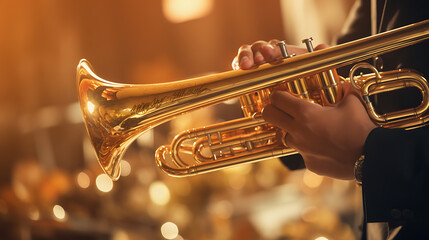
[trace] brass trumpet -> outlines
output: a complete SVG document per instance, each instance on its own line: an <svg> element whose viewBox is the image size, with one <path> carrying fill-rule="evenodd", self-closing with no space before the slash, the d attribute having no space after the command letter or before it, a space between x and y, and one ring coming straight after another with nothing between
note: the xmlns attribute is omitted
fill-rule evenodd
<svg viewBox="0 0 429 240"><path fill-rule="evenodd" d="M174 176L185 176L212 171L234 165L297 153L294 149L288 148L284 142L284 133L279 129L264 121L260 115L261 110L269 101L269 95L273 88L281 88L294 93L299 97L323 105L335 103L337 99L337 89L339 84L349 81L355 86L360 89L370 117L381 126L392 128L414 128L427 124L428 96L429 88L425 79L420 75L410 70L399 70L381 73L368 64L358 64L353 67L349 78L345 79L336 75L335 68L352 64L407 46L417 43L429 38L429 21L425 21L340 45L298 56L284 59L275 64L265 64L253 70L237 70L169 83L155 84L118 84L104 80L96 75L88 61L82 59L77 68L77 79L79 100L86 127L100 164L105 172L116 181L120 175L120 159L130 143L144 132L181 114L230 99L239 97L245 117L231 121L186 131L176 136L170 146L161 146L155 153L157 165L168 174ZM421 91L423 101L417 108L407 109L385 114L376 113L369 98L370 95L401 89L408 87L416 87ZM372 69L374 73L354 77L354 72L363 67ZM191 160L183 158L184 155L192 156Z"/></svg>

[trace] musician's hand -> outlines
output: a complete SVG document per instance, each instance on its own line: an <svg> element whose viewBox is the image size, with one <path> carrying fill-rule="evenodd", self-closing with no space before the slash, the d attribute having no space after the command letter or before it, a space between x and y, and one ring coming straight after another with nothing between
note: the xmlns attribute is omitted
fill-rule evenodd
<svg viewBox="0 0 429 240"><path fill-rule="evenodd" d="M354 179L354 163L359 157L362 151L366 139L370 131L377 126L370 119L360 99L359 93L349 84L341 84L343 96L341 102L332 106L323 106L300 99L285 91L276 91L271 95L272 104L265 106L262 116L269 122L287 131L286 141L287 145L297 150L303 157L307 168L315 173L341 179Z"/></svg>
<svg viewBox="0 0 429 240"><path fill-rule="evenodd" d="M234 70L241 69L245 70L253 68L265 63L272 62L281 58L282 57L280 49L277 44L280 40L274 39L267 42L265 41L257 41L250 45L246 44L241 46L238 51L237 55L232 62L232 66ZM286 45L287 50L289 54L293 54L299 55L307 52L308 51L304 48L291 45ZM329 46L325 44L320 44L313 49L317 50L322 49Z"/></svg>

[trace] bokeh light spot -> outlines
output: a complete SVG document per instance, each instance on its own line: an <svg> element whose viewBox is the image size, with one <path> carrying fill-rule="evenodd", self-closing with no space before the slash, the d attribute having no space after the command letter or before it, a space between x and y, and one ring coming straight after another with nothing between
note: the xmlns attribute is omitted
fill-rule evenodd
<svg viewBox="0 0 429 240"><path fill-rule="evenodd" d="M328 240L328 238L321 236L323 237L318 237L314 240Z"/></svg>
<svg viewBox="0 0 429 240"><path fill-rule="evenodd" d="M34 207L32 207L29 209L28 216L31 220L32 220L36 221L40 219L40 213L38 209Z"/></svg>
<svg viewBox="0 0 429 240"><path fill-rule="evenodd" d="M158 181L152 183L149 188L149 194L151 199L155 204L162 205L166 205L170 200L170 192L168 188L163 182Z"/></svg>
<svg viewBox="0 0 429 240"><path fill-rule="evenodd" d="M189 21L195 19L201 18L209 14L213 8L214 2L213 0L163 0L163 12L165 17L170 21L174 23L179 23Z"/></svg>
<svg viewBox="0 0 429 240"><path fill-rule="evenodd" d="M306 186L310 188L315 188L320 186L323 180L323 176L318 175L308 170L306 170L303 177L303 181Z"/></svg>
<svg viewBox="0 0 429 240"><path fill-rule="evenodd" d="M80 172L77 176L77 181L78 185L82 188L88 188L90 184L90 179L88 175L84 172Z"/></svg>
<svg viewBox="0 0 429 240"><path fill-rule="evenodd" d="M107 174L101 174L97 176L96 181L96 185L98 189L102 192L109 192L112 190L113 186L113 182Z"/></svg>
<svg viewBox="0 0 429 240"><path fill-rule="evenodd" d="M162 236L166 239L175 239L177 236L178 238L179 231L177 225L171 222L165 222L161 227L161 232Z"/></svg>
<svg viewBox="0 0 429 240"><path fill-rule="evenodd" d="M121 172L121 176L126 177L124 176L129 176L131 172L131 166L129 162L125 160L122 160L120 164Z"/></svg>
<svg viewBox="0 0 429 240"><path fill-rule="evenodd" d="M56 218L60 221L64 221L66 218L66 213L63 207L59 205L55 205L53 208L53 213Z"/></svg>

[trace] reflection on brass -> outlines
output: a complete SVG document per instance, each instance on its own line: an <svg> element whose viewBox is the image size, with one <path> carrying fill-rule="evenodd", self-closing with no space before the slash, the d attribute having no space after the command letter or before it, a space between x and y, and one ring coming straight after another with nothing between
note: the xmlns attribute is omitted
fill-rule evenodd
<svg viewBox="0 0 429 240"><path fill-rule="evenodd" d="M177 90L179 91L174 92L169 95L158 98L156 97L149 102L142 102L138 104L132 106L131 111L142 114L151 109L158 109L163 103L168 102L175 102L176 99L179 99L184 96L191 95L198 95L207 90L209 89L205 88L201 87L203 86L199 86L197 87L193 87Z"/></svg>
<svg viewBox="0 0 429 240"><path fill-rule="evenodd" d="M88 61L81 60L77 69L77 78L80 104L86 127L100 164L106 173L116 180L120 177L119 161L130 143L147 130L167 121L181 114L240 96L244 118L186 131L178 135L170 146L162 146L156 152L156 162L167 173L174 176L186 176L211 171L238 164L258 161L295 153L294 150L283 145L284 132L265 122L260 116L261 109L269 102L269 95L273 89L284 89L295 94L299 97L323 105L331 104L338 101L338 84L350 80L337 77L335 68L351 64L422 41L429 38L429 21L424 21L419 23L333 47L283 60L275 65L265 64L254 70L237 70L174 82L158 84L120 84L103 80L94 73ZM392 72L380 73L381 79L372 74L353 77L353 81L361 90L364 98L380 92L394 90L405 87L416 87L422 91L423 103L417 108L381 115L375 113L370 102L366 104L370 116L383 127L412 128L427 124L428 118L425 114L429 105L427 94L429 88L422 76L406 69Z"/></svg>

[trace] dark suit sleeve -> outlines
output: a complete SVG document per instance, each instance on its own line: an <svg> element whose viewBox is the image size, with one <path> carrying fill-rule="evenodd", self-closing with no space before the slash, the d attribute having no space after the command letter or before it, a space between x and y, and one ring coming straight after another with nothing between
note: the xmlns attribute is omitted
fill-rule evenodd
<svg viewBox="0 0 429 240"><path fill-rule="evenodd" d="M353 19L346 29L345 34L341 35L337 40L337 44L341 44L372 35L371 34L371 26L370 5L370 1L359 1L354 4L359 5L349 14L349 18Z"/></svg>
<svg viewBox="0 0 429 240"><path fill-rule="evenodd" d="M429 201L428 195L429 189L429 127L425 127L413 130L391 129L377 128L372 131L367 138L364 149L365 160L363 166L363 183L362 187L365 216L367 222L385 222L396 223L400 225L423 220L427 218Z"/></svg>

